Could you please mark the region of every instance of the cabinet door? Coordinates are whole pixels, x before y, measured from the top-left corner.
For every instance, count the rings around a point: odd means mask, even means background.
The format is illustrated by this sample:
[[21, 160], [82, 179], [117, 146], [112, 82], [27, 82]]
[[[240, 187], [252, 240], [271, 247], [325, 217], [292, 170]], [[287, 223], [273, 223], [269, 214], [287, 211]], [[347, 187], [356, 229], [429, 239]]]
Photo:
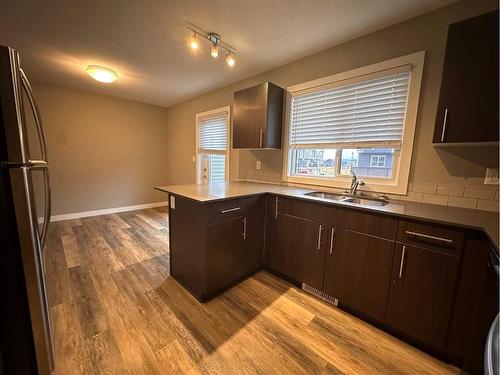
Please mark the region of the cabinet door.
[[278, 204], [278, 197], [272, 196], [267, 196], [265, 205], [266, 215], [265, 243], [264, 258], [264, 265], [273, 271], [283, 275], [286, 275], [286, 261], [287, 259], [285, 250], [282, 246], [279, 238], [278, 221], [279, 216], [277, 212]]
[[207, 293], [210, 294], [226, 287], [234, 280], [235, 274], [233, 268], [235, 254], [237, 254], [243, 251], [243, 218], [239, 217], [233, 219], [208, 225], [208, 244], [206, 260], [207, 264]]
[[279, 215], [278, 220], [278, 235], [280, 243], [280, 247], [285, 250], [286, 260], [286, 275], [296, 281], [305, 283], [317, 289], [321, 290], [323, 281], [325, 251], [324, 250], [325, 226], [315, 222], [285, 215]]
[[263, 217], [264, 213], [263, 204], [263, 200], [260, 199], [255, 201], [247, 211], [247, 215], [242, 218], [242, 225], [241, 229], [244, 241], [242, 251], [235, 251], [233, 255], [233, 263], [234, 279], [240, 279], [257, 271], [261, 267], [264, 242], [264, 222]]
[[435, 143], [478, 142], [498, 141], [498, 11], [452, 24], [449, 28], [438, 110], [433, 141]]
[[390, 284], [392, 263], [395, 242], [366, 235], [360, 233], [336, 228], [331, 230], [330, 241], [326, 257], [324, 291], [328, 294], [338, 299], [340, 303], [379, 320], [383, 320], [385, 316], [387, 297]]
[[387, 310], [387, 323], [402, 332], [435, 349], [442, 350], [444, 346], [454, 297], [459, 265], [459, 257], [411, 246], [398, 244], [396, 248], [393, 265], [392, 278]]
[[233, 129], [233, 148], [263, 148], [263, 139], [264, 127], [267, 121], [267, 84], [262, 84], [257, 86], [236, 92], [234, 94]]

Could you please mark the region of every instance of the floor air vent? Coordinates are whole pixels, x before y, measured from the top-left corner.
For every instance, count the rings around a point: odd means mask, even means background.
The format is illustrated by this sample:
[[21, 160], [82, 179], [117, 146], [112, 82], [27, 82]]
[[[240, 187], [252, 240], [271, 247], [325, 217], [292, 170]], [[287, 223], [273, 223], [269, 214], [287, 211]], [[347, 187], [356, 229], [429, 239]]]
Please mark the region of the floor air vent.
[[302, 283], [302, 290], [303, 290], [325, 301], [326, 302], [331, 304], [335, 306], [338, 306], [338, 299], [331, 296], [315, 288], [304, 283]]

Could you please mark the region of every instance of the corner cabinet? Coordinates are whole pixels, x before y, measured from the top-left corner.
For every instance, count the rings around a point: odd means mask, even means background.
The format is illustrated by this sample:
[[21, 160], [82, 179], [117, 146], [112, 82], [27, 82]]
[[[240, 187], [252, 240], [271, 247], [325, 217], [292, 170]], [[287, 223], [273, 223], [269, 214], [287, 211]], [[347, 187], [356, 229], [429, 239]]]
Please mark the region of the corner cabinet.
[[281, 140], [283, 116], [283, 110], [284, 90], [269, 82], [268, 82], [239, 91], [234, 93], [233, 102], [233, 149], [281, 149]]
[[499, 44], [498, 31], [498, 10], [453, 24], [449, 26], [439, 101], [433, 139], [434, 145], [443, 145], [457, 143], [492, 142], [498, 142], [499, 132], [498, 61]]

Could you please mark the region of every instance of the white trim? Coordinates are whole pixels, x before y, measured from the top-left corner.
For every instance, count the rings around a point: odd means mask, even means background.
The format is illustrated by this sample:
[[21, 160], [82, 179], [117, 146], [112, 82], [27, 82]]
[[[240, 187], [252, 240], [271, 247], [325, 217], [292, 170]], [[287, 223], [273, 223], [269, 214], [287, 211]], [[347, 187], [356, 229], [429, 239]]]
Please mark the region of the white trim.
[[[227, 140], [225, 153], [226, 157], [225, 176], [225, 182], [229, 181], [230, 163], [230, 151], [232, 147], [231, 138], [231, 106], [230, 105], [195, 114], [195, 130], [196, 144], [195, 153], [196, 183], [201, 184], [200, 164], [199, 152], [200, 154], [199, 141], [199, 128], [198, 119], [201, 117], [208, 116], [214, 114], [223, 112], [227, 112], [227, 120], [226, 124], [227, 130]], [[219, 151], [211, 151], [208, 153], [218, 154], [222, 153]]]
[[[162, 202], [158, 202], [136, 205], [119, 207], [104, 209], [89, 211], [72, 213], [68, 214], [54, 215], [51, 218], [51, 222], [61, 221], [66, 220], [88, 217], [103, 215], [121, 212], [131, 211], [143, 209], [161, 207], [168, 206], [167, 200]], [[44, 218], [38, 218], [38, 222], [41, 223]]]
[[337, 82], [355, 79], [360, 76], [366, 75], [401, 67], [411, 64], [411, 70], [402, 142], [399, 151], [399, 157], [393, 159], [393, 178], [389, 180], [375, 179], [363, 177], [368, 189], [380, 192], [396, 194], [406, 194], [409, 177], [416, 124], [422, 76], [425, 54], [425, 50], [407, 55], [344, 72], [303, 83], [287, 87], [285, 116], [283, 158], [282, 180], [289, 183], [294, 183], [341, 188], [349, 188], [350, 179], [340, 176], [333, 178], [313, 178], [289, 176], [288, 171], [291, 160], [289, 150], [290, 106], [292, 93], [320, 86], [333, 85]]

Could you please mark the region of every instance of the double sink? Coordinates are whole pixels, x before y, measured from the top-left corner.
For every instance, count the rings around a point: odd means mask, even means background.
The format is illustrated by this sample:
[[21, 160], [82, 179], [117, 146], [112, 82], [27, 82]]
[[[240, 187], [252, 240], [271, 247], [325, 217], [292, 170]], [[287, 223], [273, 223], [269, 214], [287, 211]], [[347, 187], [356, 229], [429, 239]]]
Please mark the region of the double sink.
[[389, 202], [388, 200], [380, 198], [370, 197], [355, 195], [340, 194], [323, 192], [317, 191], [305, 193], [305, 195], [324, 199], [337, 201], [356, 204], [370, 206], [386, 206]]

